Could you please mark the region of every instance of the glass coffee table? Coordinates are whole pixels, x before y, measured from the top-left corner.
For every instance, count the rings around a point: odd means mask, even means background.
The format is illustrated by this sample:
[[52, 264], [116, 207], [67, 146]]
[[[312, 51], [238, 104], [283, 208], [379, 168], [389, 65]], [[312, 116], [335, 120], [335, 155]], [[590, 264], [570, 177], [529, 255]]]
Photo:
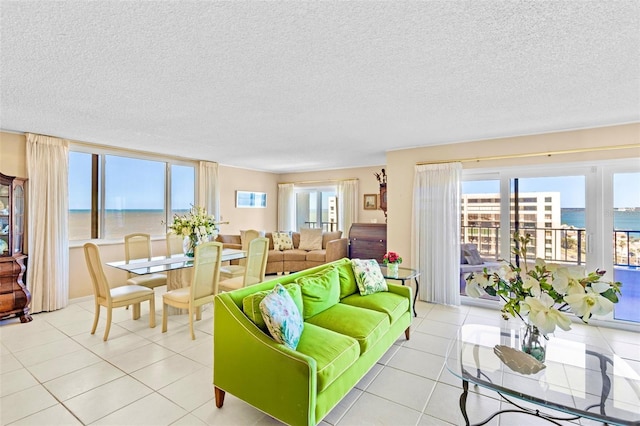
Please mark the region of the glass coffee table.
[[[500, 410], [475, 425], [483, 425], [499, 414], [507, 412], [519, 412], [539, 417], [556, 424], [560, 421], [574, 420], [582, 417], [613, 425], [640, 425], [640, 376], [625, 360], [605, 349], [593, 347], [582, 342], [553, 337], [547, 342], [545, 362], [541, 364], [519, 350], [520, 329], [471, 324], [460, 327], [457, 337], [450, 345], [447, 353], [446, 364], [448, 370], [462, 380], [463, 391], [459, 399], [460, 409], [467, 425], [471, 424], [465, 409], [469, 383], [495, 391], [505, 400], [511, 404], [512, 408]], [[546, 407], [567, 414], [566, 418], [542, 412]], [[516, 400], [523, 401], [540, 406], [540, 410], [523, 407]]]

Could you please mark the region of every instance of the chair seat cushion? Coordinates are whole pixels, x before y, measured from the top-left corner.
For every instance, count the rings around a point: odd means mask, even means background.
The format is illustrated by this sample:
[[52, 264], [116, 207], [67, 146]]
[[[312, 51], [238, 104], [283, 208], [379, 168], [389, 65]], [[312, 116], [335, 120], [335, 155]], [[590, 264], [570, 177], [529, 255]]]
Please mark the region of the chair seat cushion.
[[307, 323], [306, 322], [296, 350], [315, 359], [317, 367], [317, 393], [321, 392], [325, 389], [339, 377], [358, 359], [360, 351], [358, 342], [351, 337], [334, 332], [330, 330]]
[[360, 353], [363, 354], [370, 348], [377, 343], [380, 338], [386, 334], [390, 327], [390, 323], [388, 315], [384, 313], [345, 304], [339, 303], [329, 308], [306, 320], [306, 322], [312, 324], [352, 337], [358, 341], [360, 348]]
[[228, 265], [220, 267], [220, 275], [221, 279], [240, 277], [244, 276], [245, 270], [245, 266], [239, 265]]
[[341, 302], [345, 304], [373, 310], [387, 314], [392, 324], [406, 312], [409, 310], [409, 300], [405, 297], [389, 292], [380, 292], [364, 296], [357, 293], [342, 299]]
[[144, 286], [132, 285], [124, 285], [126, 286], [115, 287], [110, 290], [113, 303], [124, 299], [128, 299], [132, 297], [141, 297], [155, 294], [154, 293], [153, 290], [149, 288]]
[[244, 287], [244, 276], [240, 276], [234, 278], [226, 279], [219, 282], [219, 291], [232, 291]]
[[172, 290], [163, 294], [163, 299], [166, 299], [182, 303], [189, 303], [190, 295], [190, 287], [177, 288], [179, 289]]
[[144, 286], [149, 288], [153, 288], [167, 284], [167, 279], [166, 275], [162, 274], [149, 274], [145, 275], [137, 276], [132, 277], [127, 280], [127, 284], [132, 285], [137, 285]]

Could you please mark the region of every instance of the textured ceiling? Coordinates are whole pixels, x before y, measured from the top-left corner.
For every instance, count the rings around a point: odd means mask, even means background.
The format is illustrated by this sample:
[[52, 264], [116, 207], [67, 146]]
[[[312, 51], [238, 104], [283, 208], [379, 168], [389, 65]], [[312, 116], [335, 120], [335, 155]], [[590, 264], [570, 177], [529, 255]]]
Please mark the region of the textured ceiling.
[[279, 173], [384, 164], [387, 150], [640, 121], [640, 2], [636, 1], [546, 1], [290, 2], [0, 1], [0, 129], [41, 133], [94, 143], [219, 162], [223, 164]]

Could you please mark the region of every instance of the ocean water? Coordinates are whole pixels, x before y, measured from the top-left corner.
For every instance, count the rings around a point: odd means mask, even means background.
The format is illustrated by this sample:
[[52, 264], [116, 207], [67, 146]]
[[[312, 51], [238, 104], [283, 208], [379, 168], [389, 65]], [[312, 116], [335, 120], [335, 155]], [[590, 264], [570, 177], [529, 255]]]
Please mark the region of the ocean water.
[[[640, 231], [640, 211], [636, 210], [634, 211], [624, 210], [626, 211], [614, 210], [614, 229], [619, 230], [627, 230]], [[584, 229], [585, 227], [585, 213], [584, 209], [564, 208], [561, 211], [561, 220], [562, 224]]]

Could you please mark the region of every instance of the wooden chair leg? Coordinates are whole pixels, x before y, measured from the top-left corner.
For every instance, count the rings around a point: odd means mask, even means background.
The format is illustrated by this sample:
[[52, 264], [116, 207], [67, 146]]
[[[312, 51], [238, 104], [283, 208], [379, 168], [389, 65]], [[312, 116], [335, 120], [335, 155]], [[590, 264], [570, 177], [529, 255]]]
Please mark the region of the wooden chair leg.
[[194, 313], [192, 308], [190, 305], [189, 310], [189, 324], [191, 336], [192, 341], [193, 340], [195, 340], [194, 325]]
[[150, 316], [149, 320], [150, 328], [155, 328], [156, 324], [155, 317], [155, 297], [151, 297], [149, 301], [150, 305], [150, 311], [149, 316]]
[[225, 392], [217, 387], [214, 387], [215, 399], [216, 406], [217, 408], [221, 408], [222, 407], [224, 402]]
[[405, 334], [406, 340], [410, 340], [410, 327], [407, 327], [406, 331], [405, 329]]
[[95, 305], [94, 320], [91, 332], [92, 335], [95, 334], [96, 328], [97, 330], [97, 325], [99, 320], [100, 312], [100, 306], [96, 301]]
[[199, 321], [201, 320], [201, 307], [199, 306], [197, 307], [196, 308], [196, 320]]
[[133, 304], [132, 315], [133, 320], [136, 320], [140, 318], [141, 314], [140, 315], [141, 310], [140, 307], [140, 303]]
[[112, 319], [112, 309], [113, 308], [109, 307], [107, 309], [107, 321], [105, 331], [103, 338], [103, 341], [107, 341], [110, 330]]
[[167, 304], [163, 302], [162, 315], [162, 333], [165, 333], [167, 330]]

